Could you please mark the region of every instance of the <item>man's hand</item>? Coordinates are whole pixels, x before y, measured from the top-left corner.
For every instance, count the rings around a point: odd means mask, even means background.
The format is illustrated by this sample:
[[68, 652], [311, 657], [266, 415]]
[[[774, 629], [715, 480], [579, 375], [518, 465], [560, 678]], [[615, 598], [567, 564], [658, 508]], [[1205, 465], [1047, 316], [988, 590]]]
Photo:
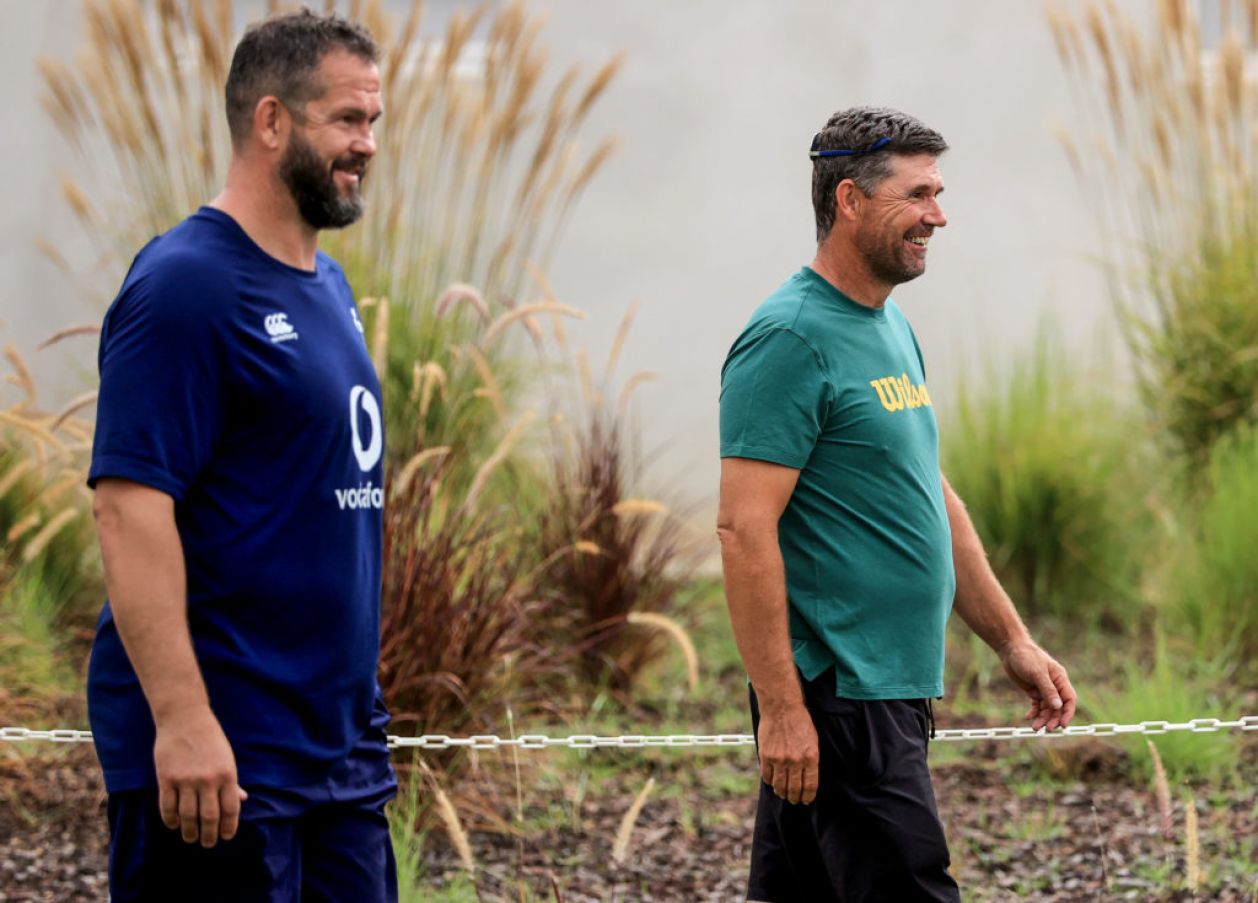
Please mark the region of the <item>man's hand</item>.
[[219, 839], [230, 840], [237, 831], [242, 801], [248, 796], [238, 784], [234, 755], [220, 724], [208, 707], [199, 707], [189, 712], [180, 714], [158, 724], [154, 753], [159, 790], [159, 807], [163, 823], [171, 829], [179, 828], [184, 841], [190, 843], [200, 842], [202, 847], [213, 848]]
[[793, 804], [813, 802], [816, 796], [819, 778], [819, 755], [818, 738], [811, 716], [802, 704], [778, 710], [761, 706], [758, 736], [760, 767], [762, 780], [773, 789], [775, 794]]
[[998, 652], [1008, 677], [1031, 698], [1032, 704], [1027, 716], [1035, 730], [1045, 728], [1050, 731], [1068, 726], [1076, 710], [1077, 698], [1065, 668], [1031, 640], [1013, 643]]

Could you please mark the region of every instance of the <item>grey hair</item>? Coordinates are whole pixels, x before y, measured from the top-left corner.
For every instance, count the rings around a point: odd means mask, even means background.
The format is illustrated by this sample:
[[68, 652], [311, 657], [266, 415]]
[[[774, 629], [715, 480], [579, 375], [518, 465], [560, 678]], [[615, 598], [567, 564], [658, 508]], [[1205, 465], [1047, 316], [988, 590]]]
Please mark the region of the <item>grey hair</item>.
[[844, 180], [851, 179], [867, 197], [890, 175], [890, 160], [893, 155], [929, 154], [938, 157], [949, 148], [941, 135], [912, 116], [890, 108], [862, 106], [835, 112], [813, 140], [812, 150], [842, 149], [862, 151], [887, 138], [887, 143], [876, 150], [845, 156], [815, 158], [813, 162], [812, 191], [817, 241], [824, 241], [833, 227], [836, 214], [835, 188]]

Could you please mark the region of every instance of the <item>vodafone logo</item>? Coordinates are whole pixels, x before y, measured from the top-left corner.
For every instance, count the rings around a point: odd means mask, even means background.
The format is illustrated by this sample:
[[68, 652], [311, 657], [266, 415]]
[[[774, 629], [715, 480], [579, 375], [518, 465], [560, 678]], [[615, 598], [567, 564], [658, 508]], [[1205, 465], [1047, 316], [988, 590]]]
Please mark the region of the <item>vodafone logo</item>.
[[[365, 472], [372, 470], [380, 461], [383, 450], [383, 434], [381, 413], [378, 401], [370, 391], [361, 385], [355, 385], [351, 390], [349, 398], [349, 412], [352, 450], [359, 468]], [[383, 508], [383, 487], [376, 487], [371, 480], [359, 485], [333, 490], [340, 510], [377, 509]], [[360, 422], [365, 415], [369, 432], [365, 437]]]
[[[379, 462], [383, 449], [383, 434], [380, 409], [377, 400], [366, 388], [360, 385], [355, 385], [350, 392], [349, 400], [351, 433], [353, 452], [361, 470], [369, 471]], [[365, 445], [360, 432], [360, 409], [370, 422], [370, 433], [368, 441]]]

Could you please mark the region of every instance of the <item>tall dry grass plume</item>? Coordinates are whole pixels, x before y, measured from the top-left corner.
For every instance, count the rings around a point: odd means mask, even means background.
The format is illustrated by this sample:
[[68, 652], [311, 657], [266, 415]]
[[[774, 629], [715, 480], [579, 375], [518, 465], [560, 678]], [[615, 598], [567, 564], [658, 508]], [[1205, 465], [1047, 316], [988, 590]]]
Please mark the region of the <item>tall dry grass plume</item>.
[[[1048, 8], [1048, 23], [1072, 88], [1078, 123], [1058, 131], [1064, 150], [1099, 218], [1114, 291], [1143, 393], [1163, 438], [1195, 464], [1202, 463], [1214, 441], [1237, 423], [1258, 418], [1258, 146], [1258, 2], [1247, 0], [1208, 5], [1176, 0], [1121, 5], [1108, 0], [1056, 0]], [[1207, 7], [1215, 11], [1208, 22], [1197, 18]]]
[[[2, 353], [8, 368], [0, 388], [0, 534], [4, 541], [0, 548], [0, 592], [22, 566], [39, 565], [48, 572], [49, 583], [56, 574], [57, 590], [72, 596], [91, 569], [87, 556], [90, 543], [89, 493], [85, 484], [93, 426], [84, 413], [95, 403], [95, 392], [85, 393], [56, 408], [43, 406], [36, 382], [24, 356], [10, 343]], [[41, 344], [41, 348], [86, 331], [79, 328], [62, 331]], [[74, 600], [67, 598], [56, 601], [57, 609]]]
[[1194, 795], [1190, 791], [1185, 794], [1184, 802], [1185, 820], [1185, 886], [1193, 900], [1195, 899], [1201, 882], [1201, 850], [1198, 814]]
[[616, 865], [624, 865], [628, 860], [631, 846], [632, 834], [643, 809], [655, 786], [655, 778], [650, 776], [622, 817], [612, 844], [611, 852], [612, 860]]
[[81, 689], [77, 678], [86, 652], [85, 638], [99, 603], [102, 582], [89, 509], [89, 494], [85, 485], [86, 465], [93, 427], [84, 414], [94, 401], [94, 393], [87, 393], [60, 407], [45, 406], [25, 358], [12, 344], [4, 349], [0, 383], [0, 720], [9, 723], [36, 723], [52, 714], [67, 721], [80, 717]]
[[1171, 805], [1171, 794], [1167, 774], [1157, 747], [1151, 740], [1145, 739], [1149, 751], [1153, 767], [1154, 787], [1162, 834], [1168, 841], [1173, 835], [1173, 827]]

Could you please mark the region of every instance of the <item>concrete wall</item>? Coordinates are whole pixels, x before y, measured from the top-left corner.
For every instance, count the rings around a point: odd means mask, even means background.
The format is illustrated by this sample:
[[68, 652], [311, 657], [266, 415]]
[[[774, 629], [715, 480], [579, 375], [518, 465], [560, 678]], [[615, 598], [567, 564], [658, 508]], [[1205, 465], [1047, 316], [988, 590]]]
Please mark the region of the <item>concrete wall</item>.
[[[649, 368], [662, 376], [639, 396], [647, 448], [664, 446], [661, 471], [711, 500], [716, 495], [718, 374], [725, 352], [753, 307], [813, 253], [807, 144], [833, 110], [858, 103], [886, 104], [914, 113], [942, 132], [954, 148], [943, 160], [949, 226], [932, 241], [928, 274], [895, 293], [916, 327], [928, 364], [931, 392], [945, 415], [954, 377], [968, 364], [989, 353], [1008, 356], [1027, 348], [1040, 316], [1054, 311], [1073, 344], [1086, 345], [1107, 313], [1098, 269], [1088, 256], [1094, 244], [1091, 217], [1051, 133], [1053, 121], [1071, 119], [1071, 107], [1039, 4], [967, 0], [936, 3], [817, 0], [772, 4], [743, 0], [650, 0], [592, 3], [585, 0], [535, 0], [532, 8], [550, 13], [543, 37], [558, 72], [571, 61], [593, 68], [617, 50], [628, 51], [627, 65], [591, 118], [589, 135], [618, 131], [624, 144], [580, 202], [551, 274], [561, 300], [587, 310], [591, 318], [577, 330], [599, 360], [629, 303], [640, 300], [642, 308], [622, 365], [622, 374]], [[78, 0], [0, 1], [4, 8], [2, 102], [12, 125], [0, 149], [7, 190], [0, 217], [0, 338], [26, 345], [61, 324], [100, 316], [34, 248], [35, 235], [46, 235], [73, 254], [85, 249], [57, 195], [57, 172], [72, 163], [38, 105], [39, 85], [33, 63], [41, 52], [70, 57], [80, 40]], [[45, 356], [39, 366], [53, 384], [71, 382], [68, 360]]]

